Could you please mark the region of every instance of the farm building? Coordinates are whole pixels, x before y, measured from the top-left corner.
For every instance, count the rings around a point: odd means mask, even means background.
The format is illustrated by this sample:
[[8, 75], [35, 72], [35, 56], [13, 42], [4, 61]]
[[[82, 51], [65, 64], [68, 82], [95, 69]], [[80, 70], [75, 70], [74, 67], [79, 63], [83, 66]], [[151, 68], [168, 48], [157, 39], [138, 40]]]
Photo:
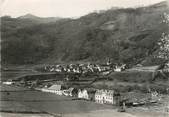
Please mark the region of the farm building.
[[5, 81], [7, 82], [2, 82], [4, 83], [2, 84], [11, 85], [15, 82], [9, 81]]
[[89, 97], [88, 93], [86, 89], [81, 90], [80, 88], [78, 91], [78, 98], [90, 99], [89, 98]]
[[111, 90], [97, 90], [95, 94], [95, 101], [98, 103], [105, 104], [103, 103], [107, 104], [111, 104], [115, 105], [119, 104], [120, 100], [120, 94], [119, 93], [115, 93], [115, 91]]
[[54, 93], [58, 95], [62, 95], [61, 85], [60, 85], [54, 84], [56, 85], [53, 85], [48, 88], [44, 88], [40, 89], [44, 92], [47, 92]]

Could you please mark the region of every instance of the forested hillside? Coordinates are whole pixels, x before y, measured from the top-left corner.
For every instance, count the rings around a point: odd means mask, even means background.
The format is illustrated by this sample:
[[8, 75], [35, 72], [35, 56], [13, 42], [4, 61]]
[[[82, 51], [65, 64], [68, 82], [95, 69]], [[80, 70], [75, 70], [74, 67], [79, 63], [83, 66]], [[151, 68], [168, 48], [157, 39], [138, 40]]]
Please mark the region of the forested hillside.
[[169, 29], [166, 24], [162, 22], [164, 12], [169, 12], [166, 2], [162, 2], [148, 7], [135, 8], [119, 9], [112, 9], [105, 11], [94, 13], [92, 13], [77, 19], [61, 19], [54, 22], [50, 22], [44, 23], [33, 20], [28, 20], [22, 17], [18, 18], [4, 17], [1, 18], [1, 30], [2, 40], [1, 44], [2, 62], [4, 64], [24, 64], [47, 63], [53, 63], [63, 61], [105, 61], [105, 59], [109, 58], [113, 61], [118, 62], [122, 62], [136, 64], [141, 62], [145, 64], [156, 64], [159, 62], [154, 57], [159, 48], [157, 43], [161, 36], [162, 32], [167, 32]]

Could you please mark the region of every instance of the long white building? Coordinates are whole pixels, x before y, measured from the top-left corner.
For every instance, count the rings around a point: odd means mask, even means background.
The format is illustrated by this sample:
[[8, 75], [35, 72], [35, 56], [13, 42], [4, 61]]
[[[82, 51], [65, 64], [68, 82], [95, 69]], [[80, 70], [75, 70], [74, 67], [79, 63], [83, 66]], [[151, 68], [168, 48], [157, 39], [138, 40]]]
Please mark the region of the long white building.
[[54, 93], [58, 95], [62, 95], [61, 85], [52, 85], [51, 87], [47, 88], [42, 88], [41, 91], [46, 92]]
[[114, 91], [112, 90], [105, 90], [101, 89], [103, 90], [97, 90], [95, 94], [95, 100], [97, 103], [106, 104], [117, 104], [117, 100], [118, 102], [120, 98], [120, 95], [116, 95]]

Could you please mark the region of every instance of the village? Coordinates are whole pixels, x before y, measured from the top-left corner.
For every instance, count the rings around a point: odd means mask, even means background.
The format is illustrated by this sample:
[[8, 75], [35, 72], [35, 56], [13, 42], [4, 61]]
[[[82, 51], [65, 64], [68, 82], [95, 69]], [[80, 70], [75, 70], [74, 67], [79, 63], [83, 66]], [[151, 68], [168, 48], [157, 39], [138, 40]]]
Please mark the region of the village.
[[77, 64], [61, 65], [52, 65], [46, 66], [42, 68], [40, 68], [37, 70], [48, 72], [60, 72], [75, 73], [79, 73], [83, 74], [88, 73], [95, 73], [106, 72], [111, 70], [112, 71], [116, 71], [118, 72], [123, 71], [127, 68], [129, 68], [126, 64], [122, 63], [114, 63], [116, 64], [111, 63], [110, 59], [109, 61], [106, 62], [106, 64], [93, 64], [95, 63], [91, 64], [93, 63], [81, 64]]
[[[89, 101], [100, 104], [104, 104], [111, 105], [117, 108], [119, 112], [125, 112], [126, 108], [128, 107], [132, 107], [145, 105], [149, 104], [158, 103], [161, 99], [162, 97], [160, 93], [159, 93], [155, 90], [151, 91], [151, 89], [149, 89], [149, 91], [146, 95], [141, 98], [138, 96], [135, 97], [136, 94], [129, 95], [125, 93], [119, 92], [121, 91], [106, 88], [102, 87], [99, 88], [95, 87], [91, 87], [87, 85], [83, 86], [80, 86], [80, 84], [83, 80], [79, 77], [83, 77], [87, 80], [88, 77], [97, 77], [94, 79], [90, 79], [91, 82], [105, 78], [108, 75], [113, 72], [115, 73], [118, 72], [120, 73], [125, 71], [126, 69], [125, 64], [118, 65], [113, 65], [109, 62], [104, 65], [90, 64], [84, 65], [86, 64], [80, 64], [75, 65], [71, 64], [64, 67], [60, 65], [45, 66], [39, 70], [45, 70], [42, 72], [48, 72], [56, 74], [56, 76], [52, 78], [49, 73], [48, 75], [47, 73], [47, 77], [43, 78], [42, 75], [37, 77], [36, 74], [34, 77], [26, 78], [28, 77], [17, 78], [20, 80], [9, 80], [1, 83], [7, 85], [23, 87], [42, 92], [54, 94], [60, 96], [64, 96], [72, 98], [72, 100], [82, 100]], [[61, 77], [59, 76], [62, 79], [57, 79], [57, 75], [58, 73], [62, 75], [67, 74]], [[165, 73], [168, 68], [168, 64], [166, 64], [164, 68]], [[76, 85], [73, 85], [74, 81]]]

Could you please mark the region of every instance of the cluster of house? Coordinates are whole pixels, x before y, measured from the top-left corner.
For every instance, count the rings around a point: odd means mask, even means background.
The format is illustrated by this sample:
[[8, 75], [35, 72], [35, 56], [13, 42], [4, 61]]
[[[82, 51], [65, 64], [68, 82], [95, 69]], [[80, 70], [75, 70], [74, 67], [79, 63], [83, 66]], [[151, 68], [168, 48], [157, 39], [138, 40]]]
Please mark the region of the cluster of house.
[[64, 72], [79, 73], [89, 73], [87, 72], [94, 73], [92, 72], [98, 73], [111, 70], [116, 72], [120, 72], [126, 69], [126, 64], [110, 64], [108, 63], [104, 65], [102, 65], [87, 63], [89, 64], [70, 64], [65, 66], [63, 65], [52, 65], [46, 66], [44, 67], [44, 71], [55, 72]]
[[56, 72], [66, 72], [79, 73], [94, 72], [99, 72], [107, 70], [110, 70], [110, 67], [106, 66], [101, 66], [96, 64], [92, 64], [90, 63], [88, 64], [70, 64], [65, 66], [61, 65], [53, 65], [45, 66], [45, 71]]
[[163, 71], [167, 73], [169, 73], [169, 60], [164, 66]]
[[43, 92], [48, 92], [53, 93], [59, 95], [67, 96], [76, 97], [76, 99], [83, 99], [93, 101], [97, 103], [104, 104], [109, 104], [118, 105], [120, 102], [120, 93], [118, 93], [112, 90], [105, 90], [101, 89], [103, 90], [95, 89], [97, 90], [78, 89], [72, 88], [66, 89], [62, 89], [61, 85], [56, 84], [49, 87], [46, 87], [46, 86], [43, 88], [36, 88], [36, 90], [39, 90]]

